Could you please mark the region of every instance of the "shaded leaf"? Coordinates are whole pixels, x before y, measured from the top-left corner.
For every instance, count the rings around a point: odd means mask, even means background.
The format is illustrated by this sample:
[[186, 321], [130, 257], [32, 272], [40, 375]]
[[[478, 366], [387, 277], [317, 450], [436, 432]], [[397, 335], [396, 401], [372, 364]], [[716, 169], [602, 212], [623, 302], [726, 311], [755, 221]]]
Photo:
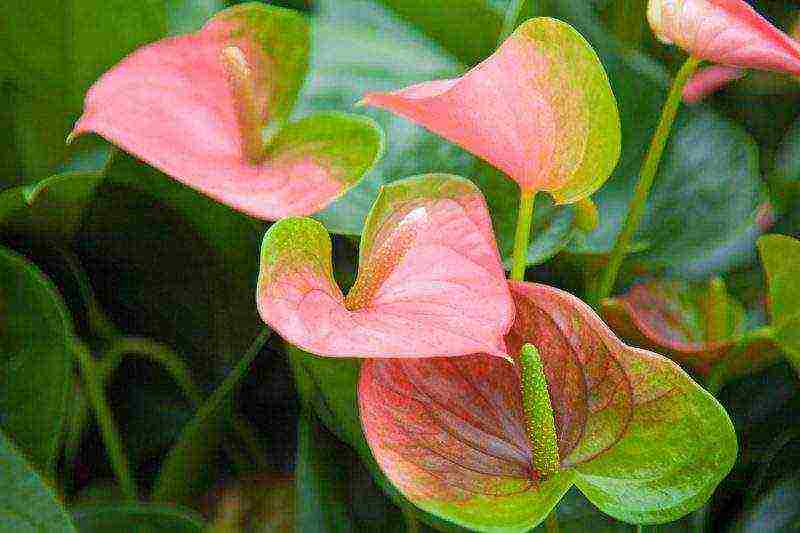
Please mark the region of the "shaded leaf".
[[662, 41], [668, 44], [675, 44], [697, 58], [730, 66], [787, 72], [796, 75], [800, 74], [800, 45], [790, 37], [773, 26], [743, 0], [649, 0], [647, 17], [655, 34]]
[[[523, 191], [549, 191], [558, 203], [571, 203], [590, 195], [602, 185], [615, 167], [620, 151], [620, 129], [616, 103], [606, 74], [595, 52], [580, 34], [568, 25], [555, 19], [537, 18], [526, 22], [488, 59], [460, 78], [427, 82], [389, 93], [369, 93], [364, 98], [364, 103], [392, 111], [437, 133], [488, 161], [517, 181]], [[536, 119], [523, 122], [520, 117]]]
[[331, 242], [323, 226], [310, 219], [285, 219], [271, 226], [264, 239], [257, 301], [262, 318], [288, 341], [312, 353], [338, 357], [415, 357], [432, 355], [459, 355], [483, 351], [502, 356], [506, 353], [502, 338], [511, 323], [513, 312], [484, 200], [474, 184], [456, 176], [435, 174], [402, 180], [384, 187], [368, 217], [360, 247], [359, 276], [345, 298], [331, 275]]
[[[314, 35], [311, 67], [308, 81], [298, 104], [298, 115], [316, 111], [350, 109], [368, 91], [386, 91], [411, 83], [458, 74], [461, 68], [455, 59], [396, 16], [371, 0], [323, 0], [315, 2], [317, 13], [313, 20]], [[460, 149], [402, 119], [378, 111], [361, 108], [357, 110], [377, 120], [385, 130], [388, 142], [386, 155], [360, 183], [326, 209], [314, 216], [332, 233], [360, 235], [367, 215], [382, 185], [407, 176], [430, 172], [446, 172], [468, 176], [473, 166], [474, 158]]]
[[73, 358], [71, 348], [73, 329], [70, 317], [54, 285], [34, 265], [10, 250], [0, 247], [0, 427], [6, 432], [37, 467], [49, 472], [55, 466], [59, 437], [67, 416], [67, 398], [71, 387]]
[[73, 518], [81, 533], [104, 533], [112, 531], [135, 531], [139, 533], [160, 533], [167, 531], [178, 533], [199, 533], [204, 531], [204, 524], [201, 518], [189, 510], [180, 508], [155, 504], [136, 503], [138, 504], [113, 504], [101, 505], [78, 508], [72, 511]]
[[796, 368], [800, 368], [800, 241], [784, 235], [768, 235], [759, 239], [758, 245], [769, 286], [769, 308], [772, 326], [775, 332], [775, 338], [787, 354]]
[[543, 484], [531, 464], [531, 448], [527, 440], [517, 369], [501, 359], [482, 356], [396, 360], [374, 358], [363, 363], [359, 387], [360, 412], [369, 444], [384, 472], [414, 504], [462, 525], [482, 530], [526, 530], [541, 521], [573, 481], [601, 511], [628, 522], [655, 523], [671, 521], [701, 506], [731, 467], [736, 454], [736, 441], [731, 422], [720, 405], [672, 362], [655, 354], [623, 345], [587, 306], [569, 294], [541, 285], [511, 282], [518, 315], [507, 340], [512, 353], [517, 353], [524, 342], [535, 343], [541, 354], [555, 417], [562, 472]]
[[73, 533], [77, 531], [58, 501], [55, 494], [43, 481], [1, 431], [0, 433], [0, 463], [2, 467], [0, 478], [0, 518], [3, 530], [48, 533]]
[[93, 199], [95, 191], [104, 178], [102, 172], [74, 172], [49, 177], [32, 185], [16, 187], [0, 192], [0, 231], [24, 235], [61, 244], [68, 244], [78, 229], [84, 210]]

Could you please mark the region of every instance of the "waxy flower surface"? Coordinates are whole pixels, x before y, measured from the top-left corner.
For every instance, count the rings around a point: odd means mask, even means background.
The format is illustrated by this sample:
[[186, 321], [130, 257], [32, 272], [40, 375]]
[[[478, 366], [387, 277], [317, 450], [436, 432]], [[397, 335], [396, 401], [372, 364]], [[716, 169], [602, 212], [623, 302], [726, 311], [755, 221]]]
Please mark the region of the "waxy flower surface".
[[659, 355], [623, 344], [584, 302], [558, 289], [532, 283], [510, 282], [516, 308], [516, 320], [507, 338], [510, 353], [519, 353], [524, 343], [534, 344], [541, 355], [554, 414], [561, 470], [547, 478], [534, 468], [523, 409], [518, 368], [503, 359], [478, 355], [454, 358], [403, 359], [370, 359], [362, 367], [359, 386], [360, 413], [367, 440], [382, 470], [413, 504], [461, 525], [481, 531], [527, 531], [542, 521], [573, 483], [603, 512], [630, 523], [669, 522], [701, 506], [733, 465], [737, 448], [733, 427], [721, 405], [671, 361]]
[[451, 356], [484, 352], [503, 357], [507, 356], [503, 338], [512, 322], [514, 311], [484, 198], [472, 182], [452, 175], [428, 175], [399, 181], [383, 188], [368, 217], [361, 241], [358, 277], [345, 298], [332, 276], [331, 241], [325, 228], [313, 219], [289, 218], [274, 224], [264, 237], [257, 297], [258, 308], [263, 320], [289, 342], [314, 354], [341, 357], [412, 357]]
[[587, 197], [602, 185], [616, 165], [620, 149], [620, 125], [616, 104], [607, 76], [595, 53], [581, 35], [565, 23], [550, 18], [536, 18], [522, 24], [500, 47], [494, 54], [460, 78], [420, 83], [395, 92], [366, 94], [363, 103], [386, 109], [423, 126], [486, 160], [516, 181], [524, 192], [548, 191], [558, 203], [572, 203]]
[[383, 144], [382, 133], [372, 121], [362, 117], [337, 113], [315, 114], [292, 123], [288, 121], [308, 66], [309, 30], [305, 18], [293, 11], [255, 4], [245, 4], [220, 12], [196, 33], [161, 40], [134, 52], [98, 80], [87, 93], [83, 114], [70, 137], [93, 132], [178, 180], [219, 201], [258, 218], [272, 220], [291, 215], [306, 215], [318, 212], [356, 183], [380, 155]]

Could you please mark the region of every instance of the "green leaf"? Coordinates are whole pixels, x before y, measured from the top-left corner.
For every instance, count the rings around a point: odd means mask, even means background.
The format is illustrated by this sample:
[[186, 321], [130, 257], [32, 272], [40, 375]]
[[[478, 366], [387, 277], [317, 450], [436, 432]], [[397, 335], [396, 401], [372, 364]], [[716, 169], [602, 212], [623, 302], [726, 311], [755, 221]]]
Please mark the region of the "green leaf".
[[77, 531], [70, 521], [68, 516], [56, 499], [56, 495], [43, 481], [1, 431], [0, 434], [0, 488], [0, 528], [5, 531], [48, 533], [73, 533]]
[[70, 346], [73, 330], [71, 319], [56, 288], [33, 264], [10, 250], [0, 247], [0, 366], [0, 426], [15, 442], [37, 467], [49, 472], [55, 464], [59, 438], [67, 413], [67, 400], [71, 385], [73, 360]]
[[161, 533], [167, 531], [177, 533], [201, 533], [204, 529], [205, 525], [201, 517], [186, 509], [156, 504], [111, 504], [77, 508], [72, 511], [74, 521], [81, 533], [106, 533], [114, 531], [127, 531], [139, 533]]
[[298, 454], [295, 472], [296, 494], [296, 519], [295, 526], [298, 531], [317, 531], [321, 532], [350, 531], [355, 529], [346, 505], [347, 499], [345, 483], [348, 475], [340, 459], [342, 444], [336, 442], [332, 437], [320, 424], [312, 412], [304, 410], [301, 414], [298, 429]]
[[758, 245], [768, 282], [771, 321], [775, 338], [792, 362], [796, 369], [800, 369], [800, 241], [784, 235], [768, 235], [759, 239]]
[[107, 181], [86, 213], [76, 242], [95, 285], [98, 298], [118, 322], [129, 324], [137, 334], [154, 338], [184, 354], [201, 382], [208, 383], [210, 376], [221, 374], [246, 348], [262, 327], [253, 302], [256, 285], [259, 247], [264, 225], [219, 204], [124, 154], [117, 154], [107, 172]]
[[445, 49], [465, 64], [471, 65], [488, 56], [494, 51], [503, 22], [503, 18], [497, 10], [490, 8], [485, 0], [381, 0], [379, 1], [416, 26], [425, 34], [436, 41]]
[[222, 0], [164, 0], [167, 14], [167, 24], [168, 30], [171, 35], [177, 35], [186, 33], [200, 29], [205, 23], [210, 18], [217, 12], [225, 8], [225, 2]]
[[66, 156], [67, 148], [64, 141], [81, 109], [84, 92], [101, 74], [139, 46], [166, 35], [166, 12], [162, 0], [144, 0], [132, 3], [125, 0], [35, 0], [31, 2], [8, 4], [0, 23], [0, 78], [9, 79], [14, 85], [14, 128], [20, 163], [27, 179], [46, 177]]
[[95, 191], [104, 178], [102, 172], [71, 172], [50, 177], [28, 186], [20, 186], [0, 192], [0, 232], [24, 235], [40, 240], [62, 244], [68, 244], [77, 230], [84, 210], [94, 197]]
[[[392, 90], [413, 83], [457, 75], [464, 70], [458, 62], [389, 11], [367, 0], [324, 0], [318, 5], [319, 13], [313, 21], [314, 37], [309, 78], [298, 104], [297, 114], [301, 116], [320, 110], [345, 110], [352, 107], [366, 92]], [[403, 119], [376, 110], [358, 110], [376, 119], [386, 132], [388, 152], [362, 182], [315, 217], [332, 233], [360, 235], [367, 214], [382, 185], [403, 177], [431, 171], [469, 175], [474, 157]]]
[[[737, 454], [737, 441], [732, 422], [721, 405], [674, 364], [646, 363], [645, 359], [630, 358], [623, 362], [636, 377], [634, 381], [634, 397], [637, 404], [623, 437], [613, 447], [590, 462], [577, 466], [576, 486], [602, 511], [626, 522], [639, 523], [666, 523], [681, 517], [698, 508], [708, 500], [722, 478], [730, 471]], [[699, 423], [704, 429], [702, 436], [696, 433]]]

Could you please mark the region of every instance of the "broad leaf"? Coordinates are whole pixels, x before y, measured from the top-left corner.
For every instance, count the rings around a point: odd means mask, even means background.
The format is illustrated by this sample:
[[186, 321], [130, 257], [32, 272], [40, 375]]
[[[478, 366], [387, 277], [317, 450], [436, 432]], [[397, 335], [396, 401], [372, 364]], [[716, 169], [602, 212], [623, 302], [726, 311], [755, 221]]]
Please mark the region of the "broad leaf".
[[200, 533], [206, 529], [201, 517], [186, 509], [155, 504], [140, 504], [109, 504], [78, 508], [73, 510], [73, 519], [81, 533], [104, 533], [112, 531], [134, 531], [138, 533], [161, 533], [167, 531], [178, 533]]
[[70, 317], [54, 285], [34, 265], [10, 250], [0, 247], [0, 428], [9, 435], [38, 468], [49, 472], [55, 464], [59, 437], [67, 415], [67, 398], [71, 387], [73, 358], [71, 348], [73, 329]]
[[0, 231], [26, 235], [34, 238], [66, 244], [72, 239], [80, 224], [83, 211], [92, 200], [96, 189], [105, 177], [99, 172], [76, 172], [57, 175], [40, 181], [33, 185], [16, 187], [0, 192]]
[[361, 240], [359, 274], [346, 298], [332, 278], [330, 238], [322, 225], [310, 219], [285, 219], [272, 226], [263, 239], [257, 301], [262, 318], [288, 341], [315, 354], [340, 357], [405, 357], [461, 355], [478, 352], [505, 355], [503, 339], [514, 313], [483, 197], [471, 182], [455, 176], [434, 174], [402, 180], [384, 187], [370, 213]]
[[626, 522], [655, 523], [671, 521], [701, 506], [732, 466], [736, 453], [736, 440], [731, 423], [721, 406], [672, 362], [656, 354], [623, 345], [587, 306], [567, 293], [541, 285], [511, 282], [518, 314], [507, 341], [513, 354], [525, 343], [535, 344], [541, 353], [555, 417], [562, 471], [544, 483], [532, 465], [530, 445], [526, 436], [518, 371], [505, 360], [479, 355], [465, 357], [395, 360], [374, 358], [363, 363], [359, 387], [360, 411], [367, 439], [380, 466], [396, 486], [416, 505], [457, 523], [483, 531], [524, 531], [540, 522], [573, 481], [600, 510]]
[[[320, 0], [315, 3], [317, 13], [313, 20], [313, 45], [309, 78], [298, 104], [298, 114], [320, 111], [350, 109], [368, 91], [386, 91], [409, 84], [437, 78], [457, 75], [463, 68], [456, 60], [398, 17], [371, 0]], [[332, 233], [360, 235], [366, 217], [382, 185], [407, 176], [430, 172], [445, 172], [468, 176], [473, 168], [474, 158], [462, 150], [400, 118], [375, 110], [359, 108], [358, 112], [364, 113], [377, 120], [385, 130], [388, 141], [386, 155], [362, 182], [315, 216]]]
[[537, 18], [522, 24], [496, 53], [461, 78], [428, 82], [390, 93], [369, 93], [363, 100], [367, 104], [387, 109], [427, 128], [488, 161], [517, 181], [524, 192], [548, 191], [560, 203], [571, 203], [589, 196], [603, 184], [615, 167], [620, 151], [620, 127], [616, 104], [607, 76], [595, 52], [582, 36], [567, 24], [549, 18]]
[[70, 521], [68, 516], [57, 500], [54, 491], [45, 484], [41, 478], [25, 460], [22, 455], [11, 443], [1, 431], [0, 434], [0, 462], [2, 466], [0, 478], [0, 520], [5, 531], [19, 531], [45, 533], [75, 533], [76, 529]]
[[775, 337], [797, 368], [800, 368], [800, 241], [784, 235], [769, 235], [761, 238], [758, 244], [769, 286], [769, 296], [771, 323], [775, 333]]
[[383, 148], [380, 130], [367, 119], [335, 113], [312, 116], [283, 128], [293, 107], [307, 68], [309, 39], [307, 24], [300, 14], [288, 10], [252, 3], [221, 12], [197, 33], [163, 40], [137, 51], [107, 73], [88, 91], [83, 114], [72, 135], [94, 132], [186, 184], [230, 206], [263, 219], [273, 220], [289, 215], [307, 215], [321, 209], [356, 183], [375, 161]]
[[697, 58], [730, 66], [779, 71], [796, 75], [800, 74], [800, 45], [790, 37], [773, 26], [743, 0], [648, 0], [648, 19], [656, 36], [665, 43], [675, 44]]
[[726, 357], [744, 332], [745, 312], [742, 305], [729, 296], [723, 286], [675, 281], [656, 281], [633, 286], [625, 295], [602, 302], [602, 315], [612, 329], [625, 340], [633, 345], [664, 353], [700, 372], [705, 373], [718, 361]]

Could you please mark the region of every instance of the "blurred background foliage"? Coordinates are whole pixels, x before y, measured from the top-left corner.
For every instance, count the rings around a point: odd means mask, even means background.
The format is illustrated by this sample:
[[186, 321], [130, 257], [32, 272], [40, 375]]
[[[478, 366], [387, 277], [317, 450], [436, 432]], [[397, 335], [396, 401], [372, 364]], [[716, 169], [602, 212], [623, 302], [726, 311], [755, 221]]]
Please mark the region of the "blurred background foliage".
[[[64, 499], [79, 530], [194, 531], [204, 516], [223, 532], [230, 524], [270, 522], [278, 532], [295, 525], [298, 531], [404, 531], [413, 511], [376, 470], [359, 428], [354, 396], [359, 362], [322, 360], [287, 347], [274, 335], [249, 371], [236, 396], [193, 428], [186, 426], [263, 328], [254, 304], [259, 242], [267, 225], [219, 205], [92, 136], [67, 145], [64, 140], [81, 111], [83, 95], [98, 76], [140, 45], [200, 27], [213, 13], [233, 3], [219, 0], [33, 0], [3, 6], [0, 22], [0, 294], [0, 427], [13, 444], [0, 441], [0, 461], [18, 449]], [[766, 231], [800, 234], [800, 85], [786, 77], [752, 72], [703, 103], [682, 108], [621, 285], [655, 277], [706, 279], [719, 274], [746, 307], [750, 327], [766, 323], [764, 279], [754, 243]], [[336, 278], [345, 288], [354, 281], [358, 233], [381, 184], [422, 172], [443, 171], [471, 177], [486, 194], [503, 256], [509, 256], [518, 194], [512, 182], [471, 155], [412, 124], [384, 113], [352, 107], [364, 93], [461, 73], [494, 51], [503, 21], [507, 0], [287, 0], [275, 3], [307, 12], [314, 30], [312, 65], [295, 114], [337, 108], [371, 115], [387, 130], [387, 156], [360, 185], [317, 216], [335, 233]], [[568, 21], [589, 39], [607, 69], [621, 111], [624, 150], [616, 172], [595, 198], [600, 210], [600, 227], [588, 235], [575, 227], [573, 209], [544, 203], [536, 209], [529, 278], [582, 293], [613, 245], [672, 74], [684, 59], [679, 52], [655, 42], [644, 17], [646, 0], [526, 0], [522, 18], [545, 15]], [[796, 376], [782, 363], [726, 386], [719, 396], [737, 425], [741, 453], [736, 467], [703, 511], [677, 524], [646, 530], [783, 531], [800, 526], [800, 403]], [[91, 350], [141, 493], [181, 507], [135, 504], [107, 507], [121, 498], [69, 346], [77, 338]], [[558, 508], [563, 531], [633, 531], [631, 527], [602, 516], [574, 490]], [[788, 1], [764, 0], [750, 2], [774, 23], [790, 32], [800, 18], [800, 8]], [[422, 524], [454, 530], [421, 513]], [[0, 493], [14, 488], [0, 478]]]

